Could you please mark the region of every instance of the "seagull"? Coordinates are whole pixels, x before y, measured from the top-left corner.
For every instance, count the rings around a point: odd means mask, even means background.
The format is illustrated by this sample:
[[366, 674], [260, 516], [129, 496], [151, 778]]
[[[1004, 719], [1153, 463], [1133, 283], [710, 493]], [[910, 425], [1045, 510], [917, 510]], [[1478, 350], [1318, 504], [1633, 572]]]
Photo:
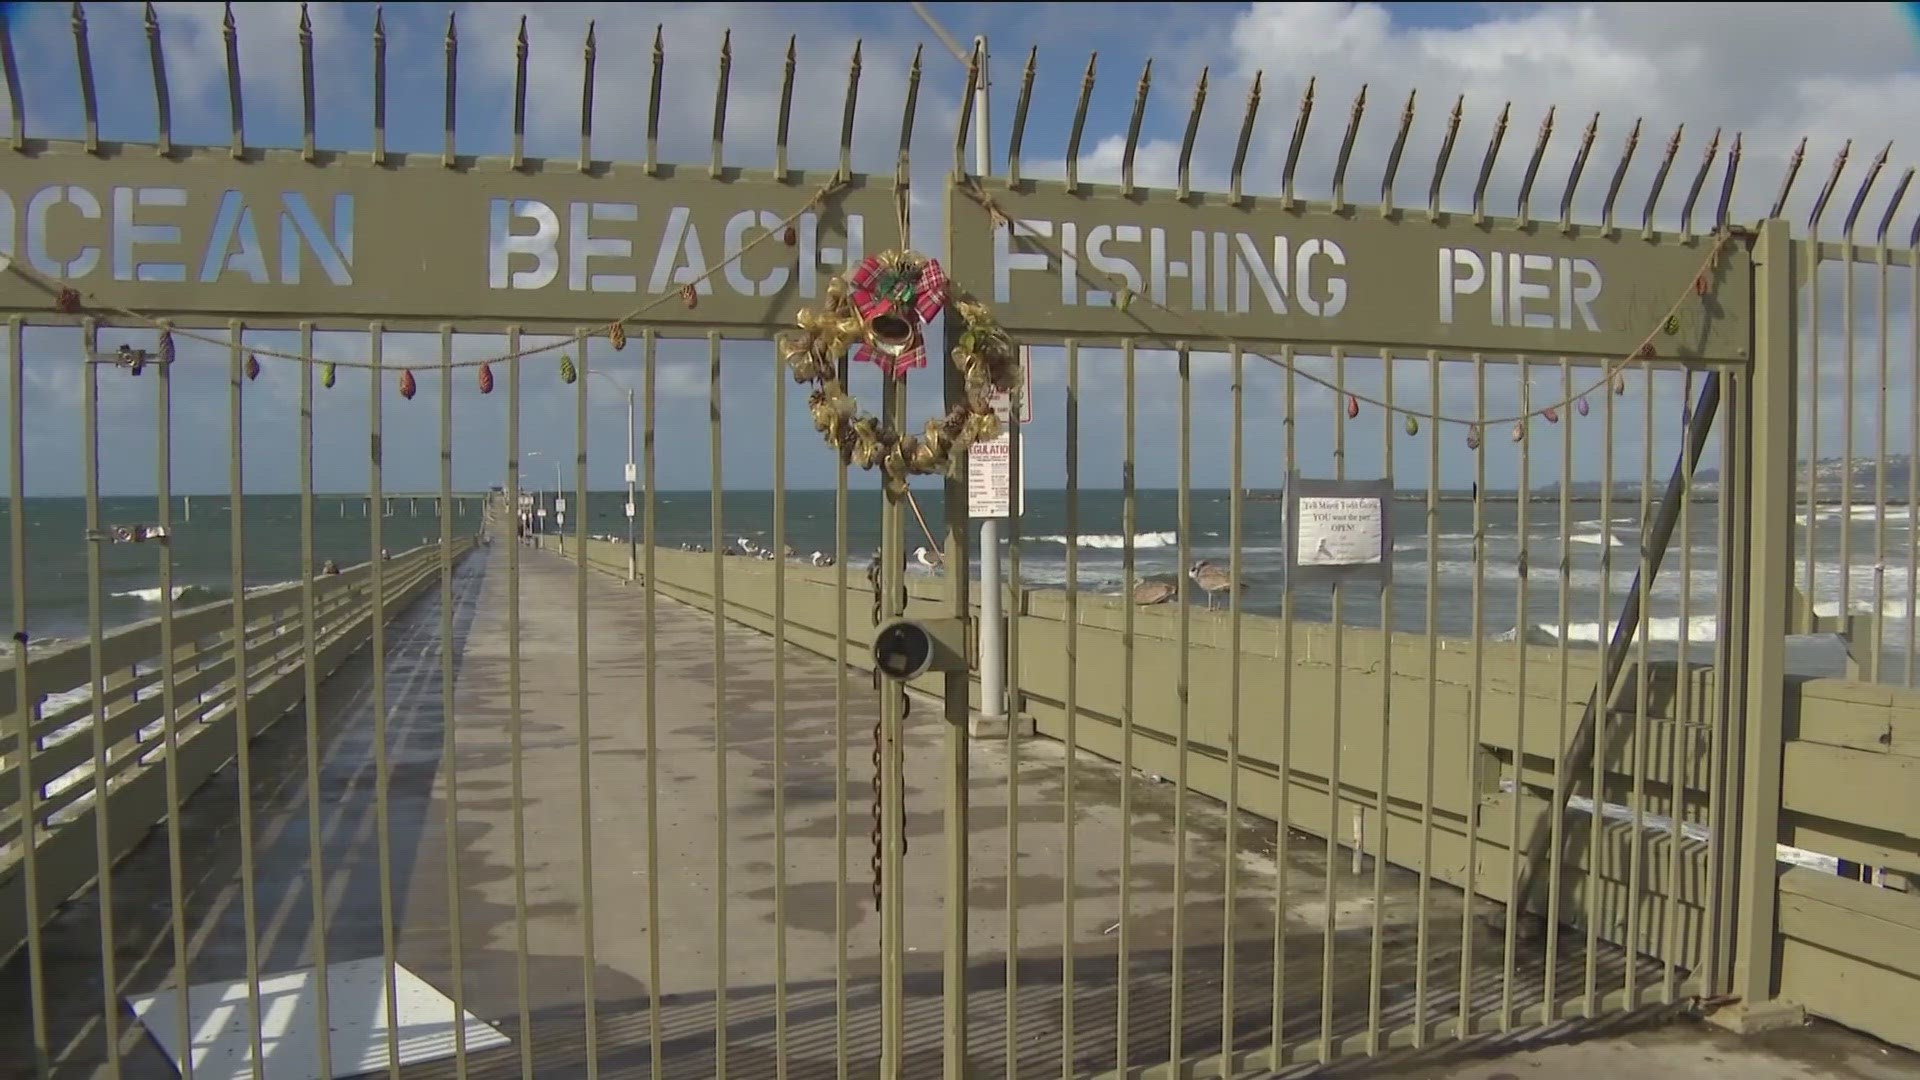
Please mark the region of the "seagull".
[[1143, 606], [1161, 604], [1169, 601], [1177, 595], [1178, 590], [1173, 583], [1165, 581], [1146, 581], [1137, 585], [1133, 591], [1133, 603]]
[[737, 538], [736, 544], [742, 553], [750, 556], [757, 555], [759, 550], [755, 544], [751, 539], [744, 537]]
[[1235, 589], [1236, 584], [1227, 571], [1205, 560], [1195, 561], [1189, 572], [1189, 576], [1208, 595], [1208, 606], [1210, 610], [1214, 607], [1214, 599], [1216, 595]]
[[834, 558], [830, 555], [825, 554], [819, 551], [816, 551], [811, 554], [810, 559], [811, 564], [816, 567], [830, 567], [834, 565]]
[[937, 555], [932, 553], [924, 546], [916, 548], [913, 554], [914, 558], [922, 567], [930, 569], [939, 569], [942, 565], [942, 559]]

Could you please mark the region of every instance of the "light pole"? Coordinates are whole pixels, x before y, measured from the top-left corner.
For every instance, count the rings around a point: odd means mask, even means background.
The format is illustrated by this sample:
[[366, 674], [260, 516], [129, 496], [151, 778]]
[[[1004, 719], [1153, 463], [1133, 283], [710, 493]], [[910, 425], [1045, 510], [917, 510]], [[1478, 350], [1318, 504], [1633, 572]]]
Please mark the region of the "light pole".
[[[990, 729], [1007, 716], [1006, 659], [1000, 552], [1001, 519], [990, 517], [980, 520], [981, 595], [980, 662], [982, 727]], [[980, 61], [974, 108], [976, 173], [983, 178], [990, 172], [990, 152], [988, 54], [985, 36], [975, 36], [975, 45]], [[920, 2], [911, 6], [963, 67], [968, 66], [972, 60]], [[1018, 412], [1009, 413], [1010, 438], [1020, 438]], [[1017, 513], [1021, 502], [1016, 492], [1008, 512]]]
[[635, 533], [637, 468], [636, 464], [634, 394], [633, 389], [616, 377], [601, 369], [589, 368], [588, 374], [601, 376], [625, 393], [626, 401], [627, 439], [627, 459], [625, 469], [626, 499], [624, 510], [627, 527], [628, 557], [628, 583], [637, 582], [637, 542]]
[[[535, 513], [533, 517], [533, 532], [537, 538], [547, 531], [546, 519], [547, 503], [547, 494], [543, 486], [536, 485]], [[523, 458], [533, 458], [542, 456], [540, 451], [525, 451]]]

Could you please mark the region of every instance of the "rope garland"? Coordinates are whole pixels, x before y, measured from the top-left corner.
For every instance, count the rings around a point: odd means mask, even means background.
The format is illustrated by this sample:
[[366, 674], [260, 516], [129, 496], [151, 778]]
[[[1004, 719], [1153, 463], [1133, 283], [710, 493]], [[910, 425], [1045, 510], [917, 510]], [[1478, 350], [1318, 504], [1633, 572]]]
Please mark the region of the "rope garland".
[[[1559, 409], [1580, 405], [1588, 395], [1611, 384], [1623, 392], [1616, 378], [1634, 361], [1653, 357], [1655, 339], [1676, 321], [1682, 306], [1691, 298], [1706, 295], [1710, 287], [1709, 275], [1717, 266], [1722, 251], [1733, 235], [1724, 229], [1717, 233], [1692, 280], [1629, 355], [1604, 363], [1602, 376], [1588, 387], [1565, 398], [1514, 416], [1486, 418], [1464, 418], [1399, 405], [1354, 392], [1327, 378], [1320, 377], [1294, 363], [1242, 345], [1231, 335], [1211, 326], [1192, 313], [1171, 308], [1150, 298], [1123, 288], [1116, 294], [1116, 303], [1123, 311], [1129, 303], [1142, 303], [1181, 322], [1196, 331], [1194, 336], [1241, 348], [1242, 354], [1266, 361], [1346, 398], [1349, 417], [1357, 411], [1357, 404], [1362, 402], [1409, 418], [1409, 432], [1416, 420], [1463, 425], [1475, 430], [1502, 424], [1521, 424], [1537, 415], [1557, 423]], [[1012, 228], [1012, 219], [970, 174], [962, 179], [960, 189], [987, 215], [995, 228]], [[1065, 253], [1047, 237], [1023, 236], [1021, 240], [1032, 241], [1066, 266]], [[1102, 290], [1114, 284], [1080, 269], [1075, 272], [1083, 283]]]
[[[495, 363], [508, 363], [570, 347], [578, 338], [607, 337], [618, 350], [626, 341], [625, 323], [636, 321], [676, 298], [691, 306], [699, 287], [775, 236], [784, 236], [797, 220], [849, 186], [847, 178], [837, 177], [818, 188], [807, 201], [772, 228], [750, 240], [736, 252], [718, 262], [674, 292], [663, 294], [642, 304], [616, 320], [579, 335], [565, 336], [549, 344], [522, 348], [486, 358], [451, 361], [451, 368], [484, 368]], [[164, 334], [222, 348], [232, 345], [232, 339], [170, 325], [170, 321], [114, 304], [100, 304], [94, 294], [73, 289], [25, 265], [20, 258], [8, 259], [6, 268], [38, 288], [55, 296], [55, 309], [66, 314], [78, 314], [84, 308], [112, 314], [134, 322], [143, 323]], [[302, 363], [309, 357], [264, 347], [248, 346], [250, 355]], [[325, 365], [372, 370], [377, 366], [368, 360], [325, 360]], [[379, 370], [390, 370], [398, 366], [381, 364]]]

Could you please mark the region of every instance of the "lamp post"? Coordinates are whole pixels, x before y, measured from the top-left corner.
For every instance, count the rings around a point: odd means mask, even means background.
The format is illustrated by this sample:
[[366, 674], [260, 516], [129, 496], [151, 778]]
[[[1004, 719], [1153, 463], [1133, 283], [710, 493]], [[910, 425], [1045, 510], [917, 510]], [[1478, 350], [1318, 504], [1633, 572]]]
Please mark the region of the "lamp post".
[[627, 458], [625, 468], [626, 502], [624, 509], [627, 527], [628, 565], [627, 580], [631, 583], [637, 581], [638, 557], [635, 529], [637, 468], [636, 464], [634, 394], [633, 389], [616, 377], [601, 369], [589, 368], [587, 373], [603, 377], [624, 393], [626, 398], [627, 444]]

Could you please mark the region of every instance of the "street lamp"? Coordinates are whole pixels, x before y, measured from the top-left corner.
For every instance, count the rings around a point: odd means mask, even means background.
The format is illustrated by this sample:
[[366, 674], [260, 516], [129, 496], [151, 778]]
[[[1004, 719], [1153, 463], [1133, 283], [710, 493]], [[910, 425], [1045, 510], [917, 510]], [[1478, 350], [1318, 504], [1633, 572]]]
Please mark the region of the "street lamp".
[[638, 557], [635, 531], [637, 466], [635, 459], [635, 427], [634, 392], [631, 387], [610, 373], [596, 368], [588, 368], [588, 375], [599, 375], [624, 392], [626, 399], [627, 437], [627, 459], [625, 467], [626, 501], [624, 510], [627, 524], [628, 558], [628, 582], [637, 582]]

